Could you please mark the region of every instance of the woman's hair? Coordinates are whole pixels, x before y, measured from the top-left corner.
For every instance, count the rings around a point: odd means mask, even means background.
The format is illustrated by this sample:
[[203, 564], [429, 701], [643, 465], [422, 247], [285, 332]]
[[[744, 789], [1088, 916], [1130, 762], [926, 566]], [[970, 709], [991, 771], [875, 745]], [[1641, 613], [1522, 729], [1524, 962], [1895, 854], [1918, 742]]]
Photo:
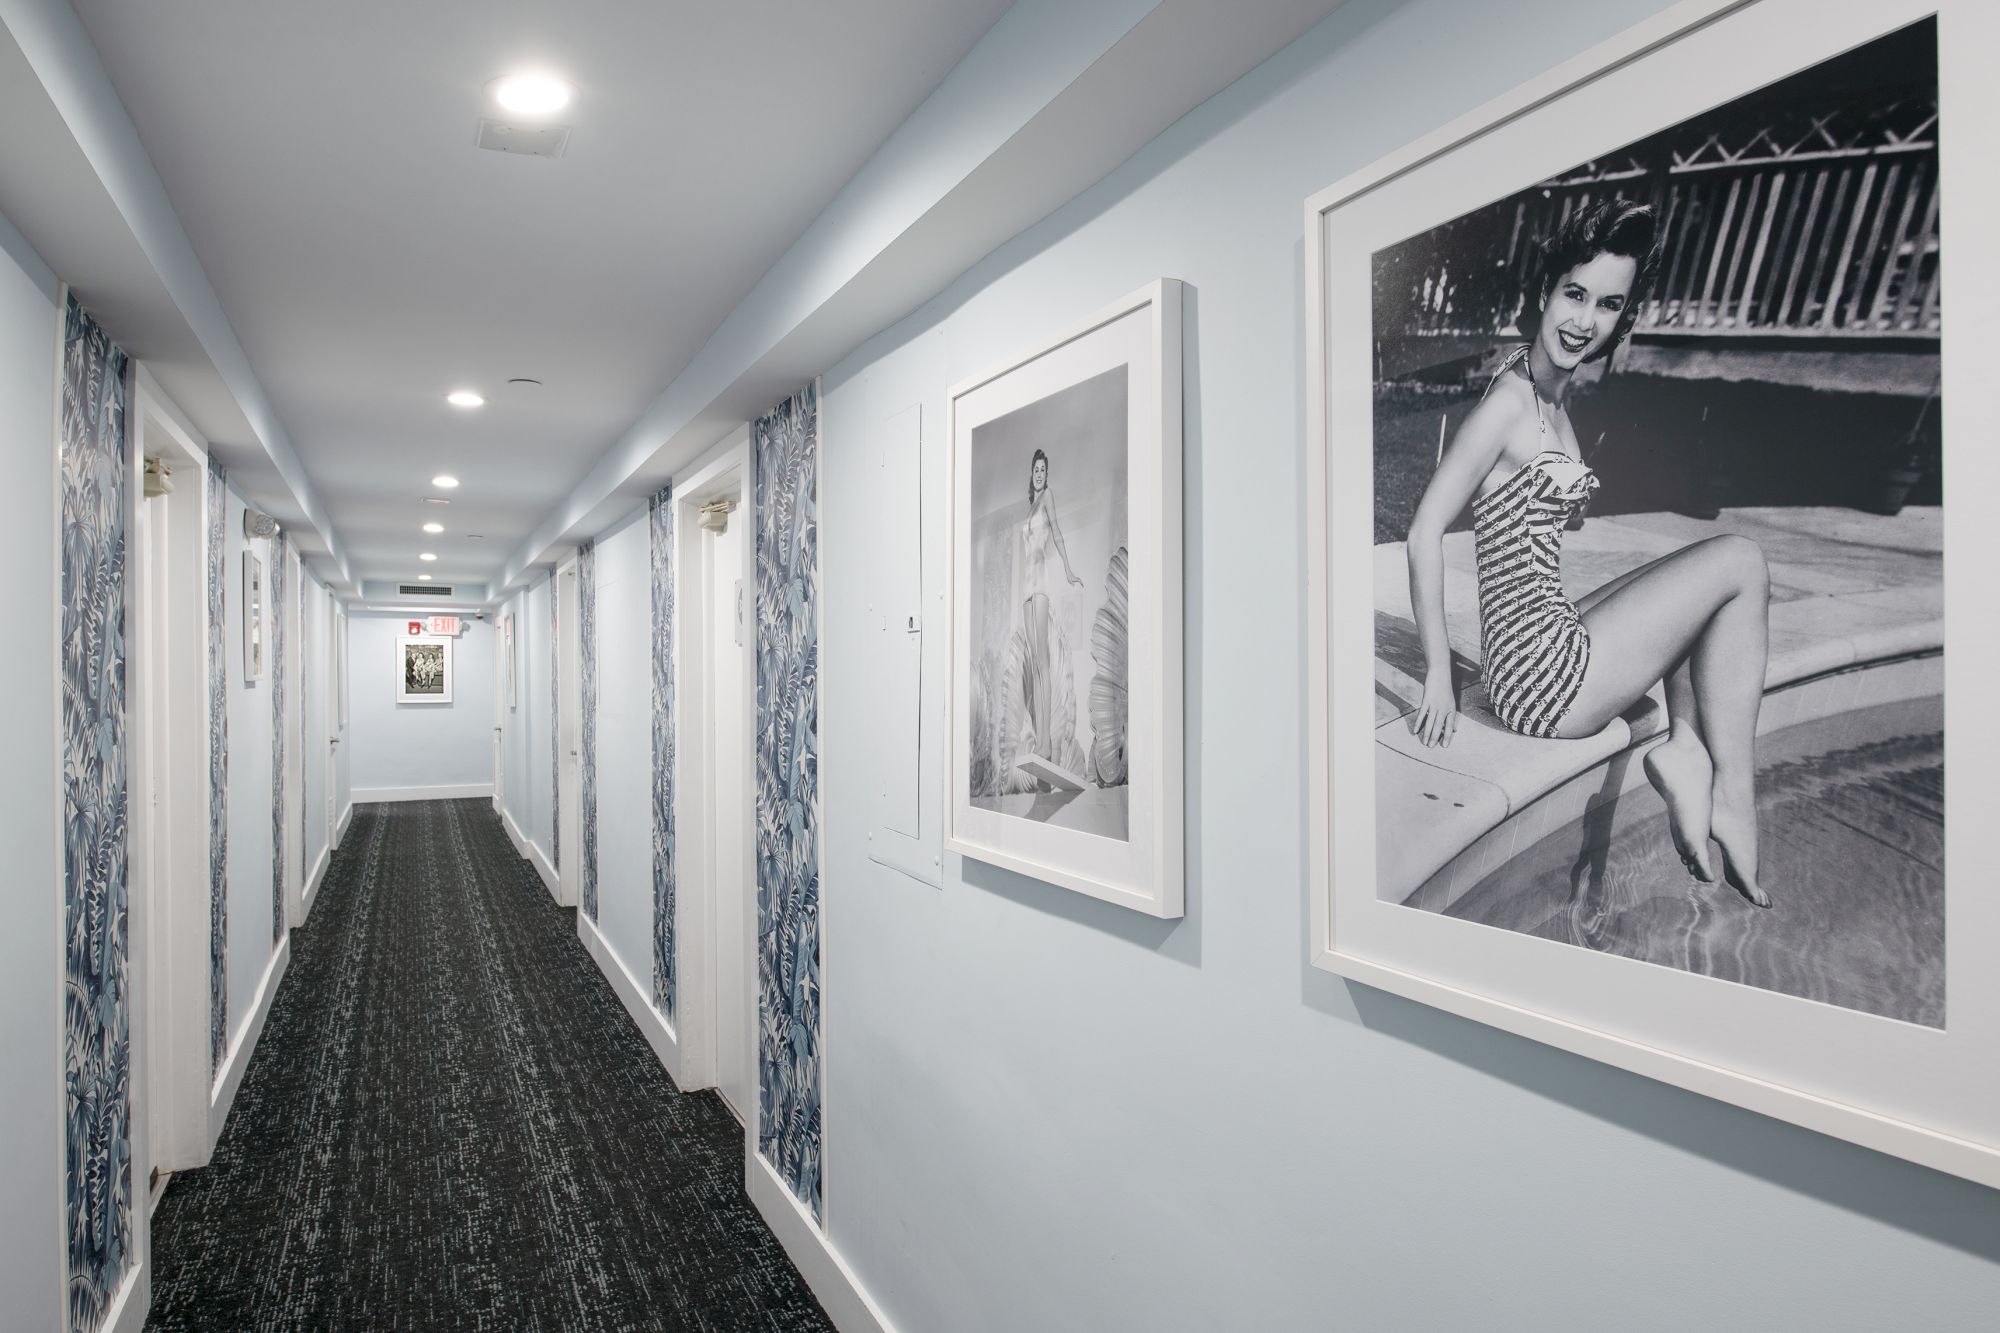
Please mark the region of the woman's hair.
[[[1045, 478], [1048, 461], [1046, 453], [1041, 449], [1037, 447], [1032, 456], [1029, 470], [1028, 499], [1032, 507], [1037, 492], [1034, 481], [1034, 468], [1037, 463], [1042, 464], [1045, 470]], [[1043, 484], [1046, 488], [1046, 479]]]
[[1612, 338], [1598, 355], [1605, 355], [1628, 336], [1656, 278], [1664, 244], [1657, 213], [1651, 206], [1612, 196], [1573, 210], [1540, 242], [1540, 279], [1527, 293], [1524, 330], [1539, 327], [1549, 290], [1568, 272], [1604, 253], [1634, 259], [1637, 269], [1627, 302], [1620, 315]]

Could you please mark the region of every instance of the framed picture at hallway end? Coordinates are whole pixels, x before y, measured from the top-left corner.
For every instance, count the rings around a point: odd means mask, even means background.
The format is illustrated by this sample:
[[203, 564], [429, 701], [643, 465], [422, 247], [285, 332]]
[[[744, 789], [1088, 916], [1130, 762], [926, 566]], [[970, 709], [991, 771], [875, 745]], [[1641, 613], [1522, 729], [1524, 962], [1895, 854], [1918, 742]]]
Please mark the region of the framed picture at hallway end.
[[396, 703], [401, 704], [451, 704], [453, 691], [452, 654], [453, 640], [448, 637], [414, 636], [404, 635], [397, 638], [396, 685]]
[[1687, 0], [1307, 201], [1310, 962], [1357, 981], [1927, 1166], [2000, 1187], [2000, 825], [1979, 815], [2000, 797], [2000, 720], [1979, 705], [1979, 680], [2000, 646], [1976, 573], [2000, 561], [2000, 530], [1977, 517], [2000, 491], [2000, 465], [1977, 433], [1977, 389], [1999, 349], [2000, 268], [1978, 230], [2000, 195], [1982, 147], [2000, 133], [2000, 98], [1978, 55], [2000, 41], [1996, 5], [1958, 0]]
[[965, 856], [1162, 918], [1183, 914], [1181, 285], [1164, 278], [951, 391], [949, 415], [949, 708], [947, 848]]

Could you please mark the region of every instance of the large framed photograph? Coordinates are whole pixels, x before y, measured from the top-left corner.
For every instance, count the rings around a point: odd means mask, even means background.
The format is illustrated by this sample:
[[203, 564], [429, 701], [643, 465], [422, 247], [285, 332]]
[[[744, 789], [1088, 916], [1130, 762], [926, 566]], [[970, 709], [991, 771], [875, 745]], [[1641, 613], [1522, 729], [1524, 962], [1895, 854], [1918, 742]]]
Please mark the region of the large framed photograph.
[[452, 700], [452, 638], [402, 635], [397, 640], [396, 702], [400, 704], [450, 704]]
[[[1948, 675], [2000, 648], [1993, 618], [1966, 610], [1976, 575], [1946, 584], [1944, 571], [1990, 568], [2000, 543], [1976, 517], [2000, 470], [1945, 403], [1973, 385], [1993, 336], [1978, 322], [2000, 285], [1973, 243], [1942, 262], [1944, 235], [1973, 236], [1995, 189], [1977, 148], [1998, 130], [1994, 95], [1966, 52], [1992, 49], [1991, 9], [1939, 0], [1691, 0], [1308, 201], [1311, 961], [1350, 978], [1947, 1171], [2000, 1185], [2000, 925], [1994, 821], [1971, 818], [2000, 788], [1982, 762], [2000, 728], [1978, 707], [1945, 707]], [[1945, 524], [1944, 476], [1975, 519]], [[1943, 335], [1948, 271], [1954, 329]]]
[[243, 677], [246, 683], [261, 680], [264, 675], [264, 659], [266, 600], [263, 563], [255, 551], [245, 550], [243, 554], [242, 591]]
[[502, 649], [504, 660], [506, 702], [510, 712], [518, 707], [517, 677], [517, 655], [514, 613], [508, 612], [502, 618]]
[[1181, 377], [1180, 284], [1160, 279], [1043, 346], [952, 389], [949, 414], [950, 590], [948, 849], [1161, 918], [1180, 916], [1183, 910], [1182, 759]]

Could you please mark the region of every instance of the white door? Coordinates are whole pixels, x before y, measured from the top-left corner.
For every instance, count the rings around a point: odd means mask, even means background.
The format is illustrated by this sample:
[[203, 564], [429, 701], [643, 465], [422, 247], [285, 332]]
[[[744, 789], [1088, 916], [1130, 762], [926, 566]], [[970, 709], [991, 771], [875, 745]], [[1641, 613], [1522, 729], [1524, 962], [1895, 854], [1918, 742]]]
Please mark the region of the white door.
[[493, 729], [493, 807], [497, 815], [505, 809], [505, 733], [504, 726], [509, 704], [507, 693], [507, 658], [511, 650], [505, 636], [505, 619], [495, 625], [494, 682], [495, 713]]
[[752, 960], [755, 897], [749, 873], [753, 860], [750, 844], [750, 689], [743, 535], [749, 524], [739, 510], [722, 533], [704, 531], [706, 582], [704, 634], [709, 695], [707, 713], [711, 828], [707, 829], [716, 916], [717, 971], [718, 1088], [739, 1119], [747, 1123], [755, 1107], [755, 1062], [752, 1051], [755, 971]]
[[139, 557], [132, 571], [136, 609], [132, 661], [134, 708], [132, 817], [135, 873], [129, 923], [136, 937], [134, 952], [142, 958], [142, 976], [132, 1034], [132, 1049], [145, 1092], [145, 1139], [138, 1165], [141, 1178], [147, 1181], [149, 1206], [157, 1201], [157, 1165], [170, 1159], [171, 1067], [159, 1038], [168, 1031], [169, 949], [165, 926], [172, 862], [172, 834], [164, 788], [170, 747], [167, 678], [168, 589], [171, 519], [166, 501], [138, 500], [133, 546]]
[[574, 562], [558, 570], [558, 669], [559, 720], [558, 735], [559, 804], [558, 902], [565, 906], [576, 906], [579, 898], [581, 857], [580, 658], [578, 573]]

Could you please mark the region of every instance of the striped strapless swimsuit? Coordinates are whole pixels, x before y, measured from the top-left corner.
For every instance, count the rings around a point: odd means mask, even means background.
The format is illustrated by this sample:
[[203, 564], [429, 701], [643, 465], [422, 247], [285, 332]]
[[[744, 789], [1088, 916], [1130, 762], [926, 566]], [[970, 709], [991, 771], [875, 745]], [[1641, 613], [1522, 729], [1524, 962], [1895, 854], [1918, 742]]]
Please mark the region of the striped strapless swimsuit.
[[[1562, 534], [1570, 517], [1600, 484], [1589, 468], [1559, 449], [1544, 449], [1473, 506], [1484, 668], [1492, 708], [1503, 724], [1518, 733], [1541, 738], [1552, 737], [1580, 690], [1590, 652], [1589, 634], [1573, 604], [1563, 595], [1559, 573]], [[1574, 472], [1574, 481], [1556, 480]]]

